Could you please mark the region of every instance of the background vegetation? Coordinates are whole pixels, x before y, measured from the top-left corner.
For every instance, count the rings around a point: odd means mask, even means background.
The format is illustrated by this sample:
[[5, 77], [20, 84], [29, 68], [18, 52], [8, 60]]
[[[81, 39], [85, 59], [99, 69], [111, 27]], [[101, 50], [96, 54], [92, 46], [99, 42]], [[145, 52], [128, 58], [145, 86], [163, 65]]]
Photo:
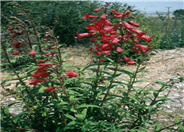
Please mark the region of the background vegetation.
[[[3, 31], [7, 30], [7, 23], [12, 21], [8, 18], [12, 15], [17, 15], [15, 14], [20, 13], [19, 10], [20, 7], [16, 5], [17, 3], [21, 6], [25, 8], [30, 9], [34, 20], [39, 28], [40, 25], [48, 27], [54, 29], [54, 32], [58, 38], [61, 43], [67, 46], [72, 45], [77, 45], [81, 44], [85, 46], [89, 45], [89, 39], [79, 40], [74, 39], [74, 36], [76, 36], [76, 31], [81, 32], [86, 32], [85, 25], [87, 25], [87, 21], [81, 18], [86, 13], [93, 14], [93, 9], [99, 7], [104, 3], [95, 1], [91, 2], [92, 1], [81, 1], [69, 2], [71, 1], [53, 2], [48, 1], [44, 2], [23, 2], [19, 1], [15, 2], [7, 2], [3, 1], [1, 10], [2, 14], [2, 29]], [[170, 49], [178, 47], [184, 47], [184, 22], [183, 9], [174, 11], [172, 18], [168, 15], [163, 15], [158, 13], [157, 16], [150, 16], [142, 14], [137, 11], [137, 17], [135, 21], [143, 25], [142, 29], [150, 34], [152, 34], [154, 38], [152, 44], [156, 48], [166, 49]], [[121, 10], [128, 5], [118, 3], [114, 3], [110, 6], [117, 10]]]

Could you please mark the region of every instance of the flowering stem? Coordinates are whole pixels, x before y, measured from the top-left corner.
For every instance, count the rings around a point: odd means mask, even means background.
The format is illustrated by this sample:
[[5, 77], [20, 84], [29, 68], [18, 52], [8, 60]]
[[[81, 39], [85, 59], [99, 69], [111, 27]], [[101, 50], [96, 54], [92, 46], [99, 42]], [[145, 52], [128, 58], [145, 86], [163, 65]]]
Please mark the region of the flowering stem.
[[94, 96], [93, 97], [95, 98], [98, 92], [97, 91], [98, 83], [99, 79], [100, 65], [100, 57], [98, 60], [98, 65], [96, 73], [96, 79], [94, 83], [94, 87], [93, 92], [94, 90]]
[[38, 44], [40, 54], [41, 53], [42, 53], [40, 42], [40, 39], [37, 32], [35, 24], [33, 21], [33, 19], [31, 15], [29, 13], [30, 20], [33, 28], [34, 34], [36, 37]]
[[[10, 65], [10, 66], [14, 73], [17, 77], [20, 83], [24, 86], [25, 86], [27, 92], [29, 95], [29, 90], [27, 89], [28, 87], [25, 83], [20, 77], [18, 73], [16, 72], [14, 67], [11, 62], [8, 56], [8, 54], [4, 45], [2, 43], [2, 48], [5, 54], [5, 56], [7, 60]], [[21, 90], [22, 96], [23, 98], [23, 94]]]
[[135, 82], [137, 75], [138, 72], [141, 64], [139, 63], [134, 74], [133, 79], [131, 76], [130, 81], [128, 87], [127, 95], [128, 97], [131, 90], [133, 87], [133, 85]]
[[100, 103], [100, 107], [102, 107], [108, 95], [109, 95], [110, 89], [113, 83], [115, 76], [117, 72], [118, 67], [118, 63], [116, 63], [114, 72], [112, 77], [114, 78], [110, 81], [109, 87], [108, 85], [108, 89], [103, 99], [101, 105]]
[[71, 102], [69, 93], [68, 93], [64, 87], [64, 77], [60, 77], [58, 72], [57, 71], [57, 75], [59, 82], [60, 80], [60, 86], [67, 98], [70, 104], [75, 108], [75, 104]]
[[58, 51], [59, 56], [58, 54], [59, 64], [62, 71], [62, 62], [63, 64], [61, 56], [61, 50], [60, 50], [58, 41], [54, 35], [53, 33], [54, 40], [56, 44]]

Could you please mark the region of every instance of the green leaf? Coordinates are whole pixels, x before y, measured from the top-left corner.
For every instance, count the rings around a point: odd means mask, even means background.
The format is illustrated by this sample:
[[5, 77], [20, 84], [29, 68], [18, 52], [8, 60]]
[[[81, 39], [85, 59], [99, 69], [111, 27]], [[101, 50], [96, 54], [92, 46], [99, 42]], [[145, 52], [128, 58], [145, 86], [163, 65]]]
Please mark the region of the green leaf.
[[63, 54], [62, 52], [61, 58], [64, 58], [68, 56], [70, 54], [68, 52], [64, 52]]
[[73, 116], [68, 114], [65, 114], [65, 116], [73, 121], [77, 119]]
[[[117, 69], [117, 71], [124, 73], [130, 76], [131, 77], [135, 76], [134, 75], [132, 72], [122, 69]], [[113, 71], [116, 70], [115, 68], [111, 67], [108, 67], [106, 68]]]
[[80, 120], [84, 120], [86, 116], [87, 110], [88, 109], [84, 109], [81, 114], [77, 114], [77, 116], [76, 117]]
[[100, 107], [96, 105], [91, 105], [83, 104], [78, 106], [77, 105], [77, 109], [84, 108], [90, 108], [88, 107], [95, 108], [100, 108]]

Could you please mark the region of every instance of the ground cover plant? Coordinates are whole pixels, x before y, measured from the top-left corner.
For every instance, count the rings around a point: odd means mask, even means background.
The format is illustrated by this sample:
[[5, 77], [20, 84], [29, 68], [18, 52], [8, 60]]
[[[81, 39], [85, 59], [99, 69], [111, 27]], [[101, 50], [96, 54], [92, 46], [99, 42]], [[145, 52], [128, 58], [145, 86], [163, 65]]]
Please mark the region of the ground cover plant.
[[[64, 60], [66, 54], [61, 50], [57, 39], [52, 30], [48, 29], [41, 41], [40, 38], [29, 13], [29, 9], [22, 9], [18, 16], [11, 17], [13, 22], [8, 29], [7, 36], [11, 40], [2, 42], [2, 49], [11, 69], [17, 80], [15, 90], [6, 92], [16, 97], [16, 102], [2, 107], [1, 114], [1, 127], [3, 131], [12, 132], [27, 131], [54, 132], [81, 132], [116, 132], [129, 131], [133, 132], [140, 131], [161, 131], [167, 129], [174, 131], [184, 131], [183, 120], [178, 117], [170, 126], [164, 126], [155, 121], [154, 115], [160, 112], [164, 112], [162, 108], [164, 103], [169, 100], [168, 94], [162, 94], [165, 90], [170, 89], [179, 81], [183, 81], [182, 76], [175, 80], [171, 79], [167, 83], [159, 82], [155, 82], [160, 85], [159, 89], [147, 86], [142, 87], [135, 84], [141, 81], [137, 76], [139, 73], [144, 72], [145, 65], [152, 47], [150, 43], [154, 38], [139, 29], [141, 25], [134, 21], [134, 14], [135, 10], [128, 6], [120, 12], [110, 8], [109, 3], [93, 10], [93, 14], [86, 13], [82, 18], [90, 23], [86, 26], [88, 32], [82, 33], [76, 32], [75, 39], [82, 39], [88, 36], [93, 44], [90, 49], [94, 61], [83, 68], [66, 64]], [[11, 58], [28, 58], [29, 64], [20, 71], [16, 70], [15, 66], [12, 65]], [[13, 114], [9, 112], [9, 108], [16, 103], [21, 103], [22, 111], [18, 114]], [[122, 63], [129, 65], [137, 65], [136, 71], [127, 71], [121, 67]], [[2, 81], [1, 85], [5, 90], [11, 79], [8, 78]], [[9, 46], [14, 47], [10, 49], [11, 55], [6, 51]], [[120, 78], [121, 74], [125, 74], [127, 78]], [[29, 18], [26, 22], [25, 17]], [[20, 40], [24, 37], [24, 41]]]

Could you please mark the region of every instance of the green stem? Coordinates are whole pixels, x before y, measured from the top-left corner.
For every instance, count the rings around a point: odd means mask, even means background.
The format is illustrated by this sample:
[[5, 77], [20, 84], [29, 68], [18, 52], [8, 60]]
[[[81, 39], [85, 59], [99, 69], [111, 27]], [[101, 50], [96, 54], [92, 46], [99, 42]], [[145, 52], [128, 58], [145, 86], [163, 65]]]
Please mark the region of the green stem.
[[96, 73], [96, 80], [95, 80], [93, 89], [94, 95], [93, 94], [94, 101], [98, 92], [97, 91], [97, 90], [99, 79], [100, 65], [100, 57], [98, 60], [98, 65]]
[[128, 87], [127, 96], [129, 96], [129, 94], [132, 88], [133, 88], [133, 84], [134, 84], [139, 70], [141, 64], [139, 63], [137, 67], [134, 75], [132, 79], [131, 77], [130, 80]]
[[42, 51], [40, 43], [40, 39], [37, 32], [35, 24], [33, 21], [33, 19], [31, 15], [29, 15], [30, 17], [31, 23], [33, 28], [34, 34], [36, 37], [38, 44], [40, 54], [41, 52], [42, 54]]
[[[7, 60], [10, 65], [10, 67], [14, 73], [17, 77], [20, 83], [24, 86], [25, 86], [27, 94], [30, 96], [32, 95], [29, 95], [29, 92], [28, 87], [25, 83], [20, 77], [18, 73], [16, 72], [14, 67], [11, 62], [8, 56], [5, 46], [3, 44], [1, 45], [3, 50], [5, 54], [5, 56]], [[21, 92], [23, 98], [24, 100], [24, 97], [22, 91]]]
[[107, 97], [108, 96], [112, 85], [116, 74], [117, 72], [118, 67], [118, 63], [116, 63], [114, 72], [112, 77], [113, 77], [111, 81], [110, 82], [109, 87], [108, 85], [108, 89], [103, 99], [101, 105], [100, 103], [100, 107], [102, 107]]

